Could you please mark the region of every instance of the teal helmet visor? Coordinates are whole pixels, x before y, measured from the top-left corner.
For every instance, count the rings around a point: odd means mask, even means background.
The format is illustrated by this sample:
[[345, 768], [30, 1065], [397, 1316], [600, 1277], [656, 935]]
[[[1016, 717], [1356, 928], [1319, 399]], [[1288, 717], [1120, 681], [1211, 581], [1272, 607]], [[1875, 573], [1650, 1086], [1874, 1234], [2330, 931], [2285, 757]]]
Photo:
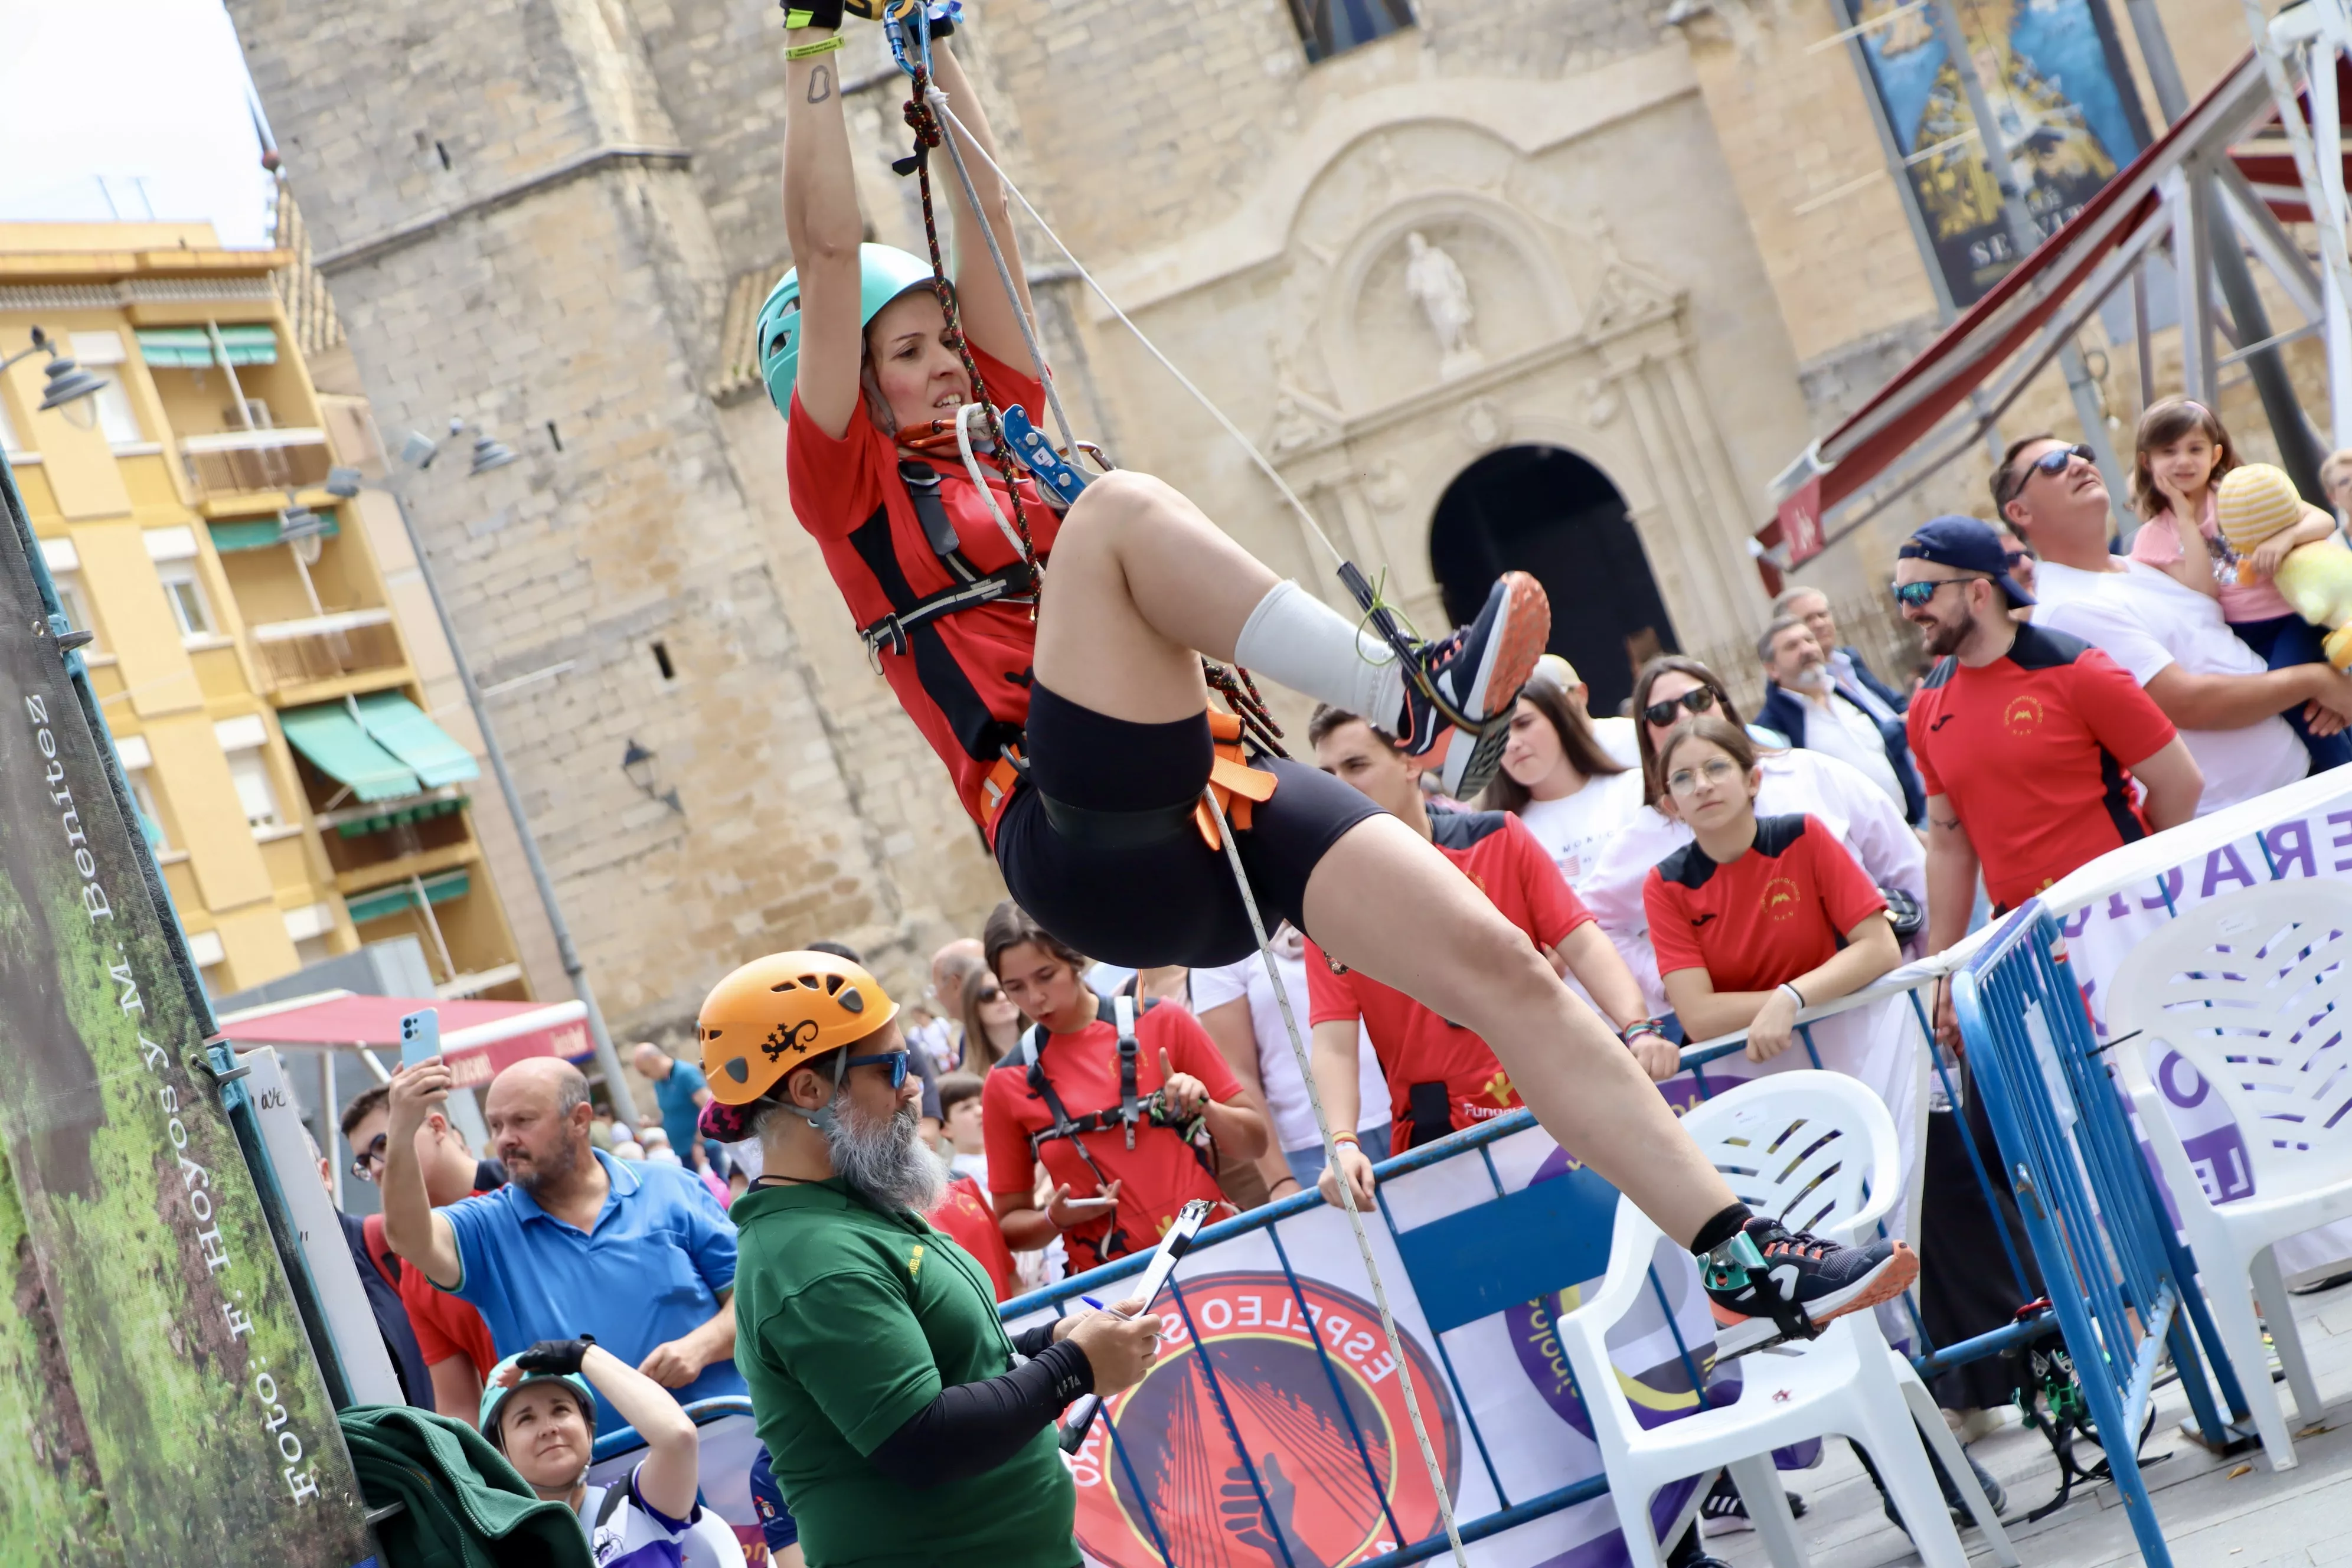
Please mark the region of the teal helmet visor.
[[522, 1373], [520, 1381], [512, 1388], [501, 1386], [498, 1379], [520, 1359], [520, 1352], [499, 1362], [486, 1380], [478, 1411], [478, 1430], [503, 1453], [503, 1444], [498, 1425], [506, 1401], [524, 1388], [539, 1383], [560, 1382], [568, 1384], [578, 1398], [592, 1440], [596, 1427], [596, 1405], [593, 1389], [582, 1374], [528, 1372]]
[[[756, 319], [756, 341], [761, 374], [776, 410], [788, 416], [802, 339], [800, 289], [796, 268], [784, 273], [764, 301]], [[919, 258], [893, 247], [868, 243], [859, 247], [861, 332], [891, 301], [917, 288], [930, 288], [935, 279], [930, 266]]]

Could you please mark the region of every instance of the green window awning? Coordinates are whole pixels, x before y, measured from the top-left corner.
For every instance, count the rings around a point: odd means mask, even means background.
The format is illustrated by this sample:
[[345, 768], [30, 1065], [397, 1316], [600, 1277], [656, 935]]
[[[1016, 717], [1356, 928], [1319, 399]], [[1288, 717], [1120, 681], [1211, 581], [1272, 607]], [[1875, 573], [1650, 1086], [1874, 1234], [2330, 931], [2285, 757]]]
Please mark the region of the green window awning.
[[[203, 327], [139, 329], [136, 333], [142, 353], [151, 368], [205, 369], [218, 363], [210, 332]], [[218, 330], [231, 365], [269, 365], [278, 363], [278, 346], [273, 328], [266, 325], [223, 325]]]
[[393, 807], [337, 824], [334, 831], [346, 840], [385, 831], [394, 827], [457, 813], [465, 807], [467, 799], [461, 795], [450, 798], [426, 800], [411, 806]]
[[423, 788], [415, 773], [367, 733], [343, 703], [336, 702], [284, 710], [278, 717], [289, 743], [322, 771], [349, 788], [362, 802], [372, 802], [420, 794]]
[[[215, 521], [210, 524], [210, 533], [216, 552], [223, 554], [275, 546], [282, 542], [279, 521], [273, 519]], [[317, 537], [335, 537], [340, 531], [332, 510], [320, 512], [323, 525]]]
[[[416, 906], [415, 885], [401, 883], [347, 898], [347, 909], [354, 925], [380, 919]], [[421, 885], [430, 903], [440, 904], [467, 895], [470, 890], [470, 874], [464, 869], [424, 879]]]
[[397, 691], [383, 691], [356, 698], [360, 724], [369, 737], [414, 772], [426, 789], [477, 779], [480, 772], [474, 756]]

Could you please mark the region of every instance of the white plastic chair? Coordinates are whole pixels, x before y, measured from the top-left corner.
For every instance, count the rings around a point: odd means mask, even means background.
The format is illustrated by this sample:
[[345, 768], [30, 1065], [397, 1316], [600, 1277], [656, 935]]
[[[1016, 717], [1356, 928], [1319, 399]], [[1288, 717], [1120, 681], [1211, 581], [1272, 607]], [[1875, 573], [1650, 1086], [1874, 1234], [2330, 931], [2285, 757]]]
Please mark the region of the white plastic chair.
[[[1931, 1442], [2000, 1563], [2014, 1568], [2018, 1558], [1956, 1440], [1909, 1363], [1889, 1347], [1872, 1310], [1853, 1311], [1831, 1322], [1816, 1340], [1777, 1346], [1745, 1357], [1739, 1399], [1644, 1430], [1609, 1361], [1608, 1338], [1647, 1286], [1651, 1265], [1688, 1269], [1693, 1264], [1638, 1208], [1620, 1200], [1607, 1276], [1590, 1301], [1559, 1321], [1559, 1336], [1591, 1420], [1630, 1559], [1636, 1568], [1662, 1568], [1649, 1509], [1657, 1489], [1680, 1479], [1727, 1468], [1777, 1568], [1800, 1568], [1805, 1560], [1770, 1455], [1775, 1448], [1833, 1433], [1859, 1441], [1870, 1454], [1927, 1568], [1963, 1568], [1968, 1560], [1920, 1442]], [[1864, 1086], [1842, 1075], [1807, 1069], [1759, 1078], [1692, 1109], [1683, 1123], [1745, 1204], [1789, 1226], [1845, 1242], [1874, 1237], [1878, 1220], [1908, 1194], [1901, 1177], [1895, 1130], [1887, 1110]]]
[[[2296, 1464], [2292, 1437], [2270, 1381], [2261, 1327], [2248, 1291], [2259, 1300], [2303, 1425], [2319, 1421], [2323, 1408], [2272, 1247], [2282, 1239], [2352, 1214], [2352, 1043], [2346, 1033], [2352, 972], [2352, 884], [2298, 879], [2238, 891], [2191, 907], [2131, 951], [2115, 975], [2108, 1026], [2118, 1040], [2117, 1068], [2180, 1216], [2212, 1313], [2274, 1470]], [[2188, 1060], [2238, 1124], [2254, 1191], [2245, 1197], [2216, 1205], [2167, 1110], [2153, 1073], [2168, 1050]]]

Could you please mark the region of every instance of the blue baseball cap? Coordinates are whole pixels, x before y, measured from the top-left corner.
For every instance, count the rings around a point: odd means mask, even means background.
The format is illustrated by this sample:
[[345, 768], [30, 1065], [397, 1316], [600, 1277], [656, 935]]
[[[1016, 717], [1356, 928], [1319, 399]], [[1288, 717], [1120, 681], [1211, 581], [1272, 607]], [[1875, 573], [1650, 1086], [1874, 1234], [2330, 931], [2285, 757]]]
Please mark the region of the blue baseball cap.
[[2007, 556], [1998, 533], [1987, 522], [1970, 516], [1948, 514], [1934, 518], [1920, 527], [1898, 551], [1898, 557], [1926, 561], [1959, 571], [1985, 574], [2002, 589], [2014, 607], [2032, 606], [2036, 601], [2010, 576]]

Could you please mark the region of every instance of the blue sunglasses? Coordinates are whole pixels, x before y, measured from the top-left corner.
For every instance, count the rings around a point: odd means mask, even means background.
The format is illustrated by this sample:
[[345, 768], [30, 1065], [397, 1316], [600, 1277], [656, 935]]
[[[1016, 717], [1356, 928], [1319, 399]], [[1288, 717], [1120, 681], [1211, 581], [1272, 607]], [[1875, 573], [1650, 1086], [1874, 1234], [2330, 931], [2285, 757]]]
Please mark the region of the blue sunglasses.
[[888, 1064], [890, 1068], [890, 1086], [894, 1091], [902, 1087], [908, 1074], [909, 1053], [905, 1048], [898, 1051], [852, 1056], [845, 1059], [845, 1069], [865, 1065]]

